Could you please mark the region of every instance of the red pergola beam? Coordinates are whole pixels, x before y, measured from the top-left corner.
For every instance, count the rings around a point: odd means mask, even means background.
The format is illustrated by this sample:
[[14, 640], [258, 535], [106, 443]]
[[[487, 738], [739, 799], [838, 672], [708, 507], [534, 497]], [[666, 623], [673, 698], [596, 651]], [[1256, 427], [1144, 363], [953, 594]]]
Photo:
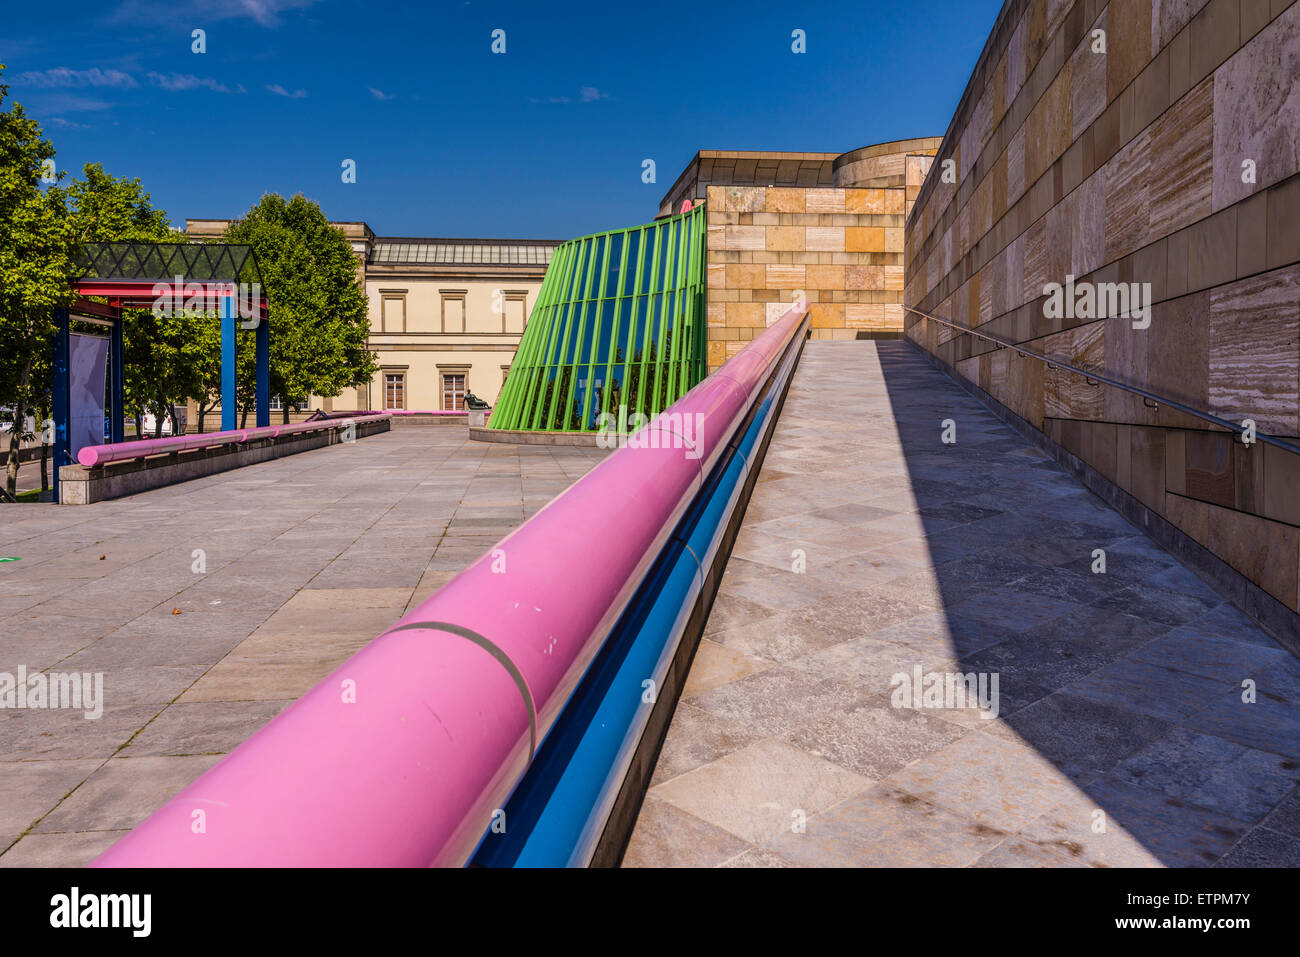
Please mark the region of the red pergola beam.
[[[138, 281], [87, 279], [72, 283], [73, 290], [81, 297], [96, 296], [108, 298], [114, 307], [151, 307], [160, 298], [155, 288], [165, 286], [171, 289], [176, 284], [166, 281]], [[194, 293], [205, 299], [217, 300], [234, 294], [234, 283], [186, 281], [181, 284], [181, 300], [188, 300]], [[259, 294], [254, 300], [263, 319], [267, 318], [267, 304], [265, 296]]]

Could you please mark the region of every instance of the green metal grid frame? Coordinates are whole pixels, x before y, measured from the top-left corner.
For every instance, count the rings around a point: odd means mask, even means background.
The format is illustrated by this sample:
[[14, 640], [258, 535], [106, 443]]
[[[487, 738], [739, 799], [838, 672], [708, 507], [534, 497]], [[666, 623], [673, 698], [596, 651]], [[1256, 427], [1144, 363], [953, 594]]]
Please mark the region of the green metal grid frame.
[[567, 242], [555, 251], [488, 427], [503, 430], [598, 432], [604, 415], [608, 432], [633, 430], [636, 415], [653, 416], [677, 400], [706, 374], [705, 253], [705, 218], [702, 204], [685, 213], [627, 229], [596, 234]]

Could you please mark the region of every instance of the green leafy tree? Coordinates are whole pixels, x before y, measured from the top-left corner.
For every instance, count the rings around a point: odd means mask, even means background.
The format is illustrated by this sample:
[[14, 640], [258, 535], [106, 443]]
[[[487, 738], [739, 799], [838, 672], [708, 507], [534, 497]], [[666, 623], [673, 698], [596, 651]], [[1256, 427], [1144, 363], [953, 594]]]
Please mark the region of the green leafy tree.
[[[277, 194], [266, 194], [244, 217], [227, 228], [224, 241], [249, 245], [255, 250], [270, 308], [271, 394], [284, 397], [284, 421], [288, 421], [290, 403], [306, 401], [310, 395], [334, 397], [345, 389], [368, 382], [378, 368], [373, 354], [366, 348], [369, 331], [367, 300], [357, 281], [357, 263], [352, 248], [341, 230], [331, 226], [318, 205], [300, 194], [288, 200]], [[253, 394], [253, 365], [250, 357], [240, 363], [240, 390], [245, 416]]]
[[[125, 410], [137, 419], [137, 435], [144, 412], [154, 414], [158, 436], [176, 404], [204, 393], [203, 377], [207, 363], [219, 362], [219, 344], [215, 358], [211, 353], [210, 323], [195, 317], [141, 309], [124, 309], [123, 313]], [[171, 230], [166, 212], [155, 207], [138, 178], [113, 177], [99, 163], [85, 164], [82, 179], [74, 180], [67, 190], [79, 241], [86, 243], [134, 242], [188, 242], [186, 235]]]
[[[52, 175], [54, 150], [36, 122], [28, 118], [19, 104], [6, 105], [8, 87], [0, 82], [0, 404], [10, 425], [5, 484], [11, 496], [15, 493], [24, 415], [40, 406], [48, 388], [50, 344], [55, 331], [51, 316], [55, 308], [69, 305], [73, 298], [68, 282], [76, 275], [76, 237], [68, 212], [66, 193], [57, 185], [58, 175]], [[43, 190], [41, 178], [56, 181]]]

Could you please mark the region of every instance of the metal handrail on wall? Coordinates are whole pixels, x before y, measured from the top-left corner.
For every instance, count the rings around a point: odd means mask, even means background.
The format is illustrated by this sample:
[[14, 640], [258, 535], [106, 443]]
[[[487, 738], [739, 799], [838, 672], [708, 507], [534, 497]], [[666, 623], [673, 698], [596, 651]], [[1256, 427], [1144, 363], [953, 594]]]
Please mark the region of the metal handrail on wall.
[[459, 866], [468, 861], [524, 776], [597, 656], [722, 461], [755, 405], [763, 402], [770, 377], [808, 321], [802, 301], [613, 453], [437, 592], [356, 654], [97, 859], [94, 866]]
[[[1116, 379], [1101, 373], [1080, 368], [1066, 362], [1001, 338], [907, 306], [902, 307], [906, 311], [957, 330], [995, 344], [1000, 348], [1012, 349], [1022, 356], [1036, 359], [1045, 363], [1048, 368], [1060, 368], [1083, 377], [1091, 384], [1105, 384], [1142, 397], [1147, 407], [1153, 409], [1163, 405], [1183, 413], [1213, 424], [1238, 436], [1243, 432], [1241, 425], [1187, 405], [1183, 403]], [[1256, 430], [1254, 439], [1300, 455], [1300, 447], [1283, 439]]]

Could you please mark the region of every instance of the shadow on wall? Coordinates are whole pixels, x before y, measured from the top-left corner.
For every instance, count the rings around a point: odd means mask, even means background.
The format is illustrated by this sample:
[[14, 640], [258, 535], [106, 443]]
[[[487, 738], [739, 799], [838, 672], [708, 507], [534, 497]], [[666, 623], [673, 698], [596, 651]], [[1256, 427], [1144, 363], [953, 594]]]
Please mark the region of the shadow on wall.
[[[879, 342], [876, 346], [911, 485], [924, 528], [930, 566], [891, 583], [935, 599], [941, 611], [877, 631], [872, 638], [933, 649], [915, 656], [922, 671], [998, 675], [999, 718], [989, 721], [970, 711], [956, 719], [988, 734], [972, 736], [970, 773], [998, 776], [1004, 799], [1034, 820], [1018, 836], [1061, 859], [1062, 850], [1081, 865], [1119, 866], [1161, 863], [1171, 866], [1258, 863], [1294, 841], [1256, 825], [1300, 782], [1300, 662], [1226, 601], [948, 378], [939, 374], [910, 342]], [[988, 737], [1027, 744], [1048, 763], [1002, 769], [988, 756], [1000, 746]], [[1078, 801], [1059, 803], [1061, 773], [1078, 788]], [[1256, 701], [1243, 704], [1243, 680], [1256, 683]], [[943, 441], [945, 419], [953, 426], [951, 445]]]

